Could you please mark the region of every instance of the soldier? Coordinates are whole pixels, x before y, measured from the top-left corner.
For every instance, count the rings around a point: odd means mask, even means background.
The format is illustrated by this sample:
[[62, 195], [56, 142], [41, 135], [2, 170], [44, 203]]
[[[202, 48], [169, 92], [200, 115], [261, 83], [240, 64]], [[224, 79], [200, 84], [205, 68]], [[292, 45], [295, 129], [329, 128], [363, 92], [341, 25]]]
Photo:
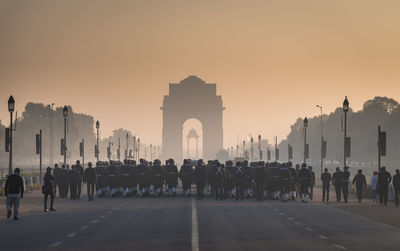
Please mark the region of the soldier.
[[305, 163], [303, 163], [300, 170], [299, 175], [300, 186], [301, 200], [303, 203], [307, 203], [308, 202], [309, 190], [311, 183], [311, 176], [309, 171], [307, 168], [307, 164]]
[[332, 180], [332, 185], [334, 185], [336, 194], [337, 202], [340, 202], [341, 200], [341, 189], [343, 178], [343, 172], [337, 166], [336, 171], [333, 175]]
[[396, 205], [397, 206], [399, 206], [399, 202], [400, 186], [400, 173], [399, 169], [396, 169], [396, 173], [393, 177], [393, 179], [392, 183], [394, 188], [394, 194]]
[[348, 193], [350, 178], [350, 172], [348, 171], [349, 167], [345, 165], [343, 173], [342, 187], [343, 197], [346, 204], [348, 201]]
[[250, 198], [252, 197], [251, 195], [252, 179], [253, 181], [252, 169], [249, 167], [248, 162], [246, 159], [244, 162], [243, 160], [243, 165], [242, 165], [244, 172], [245, 170], [246, 177], [246, 181], [245, 186], [244, 195], [246, 198]]
[[216, 187], [215, 177], [214, 173], [212, 169], [213, 169], [213, 165], [212, 160], [209, 160], [207, 163], [206, 167], [207, 179], [207, 185], [208, 189], [213, 197], [214, 196], [216, 195], [215, 185]]
[[258, 201], [262, 201], [264, 193], [265, 181], [266, 177], [266, 173], [264, 167], [264, 162], [258, 162], [256, 168], [255, 166], [254, 174], [254, 178], [256, 183], [257, 193], [257, 199]]
[[72, 165], [72, 167], [70, 171], [70, 199], [75, 200], [77, 199], [78, 185], [81, 179], [81, 178], [77, 170], [75, 165]]
[[139, 196], [143, 198], [147, 192], [148, 178], [148, 171], [146, 162], [144, 159], [140, 159], [140, 163], [137, 167], [136, 170], [135, 175], [138, 181], [139, 187]]
[[174, 161], [173, 159], [169, 159], [165, 170], [165, 179], [168, 191], [169, 196], [176, 196], [176, 188], [178, 184], [178, 172], [177, 168], [174, 163]]
[[121, 168], [120, 175], [121, 182], [120, 184], [122, 188], [122, 194], [125, 198], [126, 197], [131, 193], [130, 188], [131, 188], [130, 181], [131, 167], [132, 169], [131, 161], [125, 158], [123, 168]]
[[230, 161], [226, 161], [225, 170], [226, 175], [225, 180], [224, 189], [225, 193], [225, 197], [232, 198], [234, 195], [234, 171], [233, 162], [229, 160]]
[[78, 159], [76, 162], [75, 168], [76, 166], [76, 171], [78, 172], [81, 179], [78, 183], [77, 188], [77, 199], [79, 200], [80, 198], [82, 185], [82, 181], [84, 174], [84, 169], [80, 163], [80, 162]]
[[163, 171], [161, 166], [161, 162], [159, 159], [157, 159], [153, 161], [155, 162], [151, 168], [151, 174], [152, 184], [154, 188], [154, 193], [156, 197], [158, 197], [162, 194], [161, 193], [163, 182]]
[[84, 181], [87, 185], [87, 189], [88, 201], [92, 201], [93, 200], [94, 188], [96, 181], [96, 170], [92, 167], [92, 163], [90, 161], [88, 164], [88, 168], [85, 169], [84, 174]]
[[353, 185], [356, 184], [357, 197], [359, 202], [363, 201], [362, 200], [362, 193], [363, 189], [366, 189], [366, 179], [364, 175], [363, 176], [362, 171], [363, 170], [359, 169], [357, 174], [353, 179], [352, 183]]
[[240, 199], [239, 198], [243, 201], [244, 197], [244, 185], [246, 181], [246, 175], [244, 171], [241, 166], [241, 162], [237, 162], [235, 167], [235, 171], [234, 175], [236, 192], [236, 200]]
[[266, 183], [266, 190], [264, 196], [266, 199], [269, 198], [271, 199], [274, 198], [273, 183], [273, 171], [272, 164], [270, 163], [266, 163]]
[[311, 179], [310, 188], [310, 200], [313, 200], [313, 190], [315, 183], [315, 174], [312, 170], [312, 166], [307, 167], [309, 168], [310, 175]]
[[48, 196], [50, 196], [50, 211], [55, 211], [54, 206], [53, 208], [54, 200], [54, 178], [52, 174], [51, 173], [51, 167], [48, 167], [44, 176], [43, 181], [42, 193], [44, 194], [44, 211], [47, 212], [49, 211], [47, 207], [47, 204]]
[[70, 176], [69, 165], [68, 168], [64, 165], [62, 165], [62, 169], [60, 171], [60, 181], [59, 185], [60, 189], [60, 195], [62, 199], [67, 199], [69, 187], [70, 180]]
[[[60, 176], [60, 169], [58, 165], [59, 164], [55, 164], [54, 171], [53, 170], [54, 180], [54, 196], [56, 196], [57, 190], [57, 186], [59, 186]], [[60, 187], [59, 190], [59, 195], [61, 198], [60, 191]]]
[[296, 197], [299, 197], [300, 193], [300, 186], [299, 179], [300, 165], [298, 164], [296, 164], [296, 171], [295, 169], [296, 175]]
[[105, 196], [107, 192], [108, 179], [107, 172], [108, 162], [102, 162], [100, 161], [96, 163], [96, 167], [95, 169], [97, 177], [96, 178], [96, 189], [98, 197], [100, 198]]
[[324, 171], [325, 172], [321, 174], [322, 190], [323, 190], [322, 201], [324, 202], [326, 197], [326, 200], [328, 203], [329, 199], [329, 192], [331, 180], [332, 178], [330, 173], [329, 173], [327, 168], [325, 168]]
[[287, 202], [288, 198], [289, 200], [290, 184], [290, 174], [289, 170], [286, 166], [286, 164], [282, 164], [280, 170], [280, 180], [282, 195], [282, 201]]
[[202, 159], [199, 159], [195, 168], [193, 175], [194, 181], [196, 182], [197, 194], [198, 199], [202, 199], [204, 196], [204, 192], [206, 180], [206, 170]]
[[224, 166], [219, 163], [218, 160], [214, 160], [213, 163], [213, 167], [212, 169], [215, 176], [215, 182], [216, 188], [215, 186], [216, 192], [215, 194], [216, 200], [223, 200], [224, 198], [224, 189], [225, 175]]
[[290, 180], [290, 194], [291, 200], [295, 200], [296, 191], [297, 181], [296, 170], [292, 167], [292, 163], [290, 161], [288, 164], [289, 168]]
[[273, 197], [275, 200], [279, 200], [280, 198], [281, 181], [280, 176], [280, 169], [278, 168], [279, 164], [275, 162], [276, 163], [272, 163], [270, 174], [271, 174], [271, 190], [272, 188], [271, 192], [273, 193]]
[[385, 204], [385, 206], [387, 205], [388, 195], [388, 186], [390, 183], [392, 179], [390, 173], [386, 171], [386, 167], [382, 167], [378, 175], [378, 182], [377, 186], [379, 190], [379, 196], [380, 204]]
[[185, 197], [187, 196], [191, 196], [191, 187], [193, 180], [193, 167], [191, 163], [191, 160], [187, 159], [185, 159], [183, 164], [179, 172], [179, 178], [181, 179], [182, 183], [183, 193]]

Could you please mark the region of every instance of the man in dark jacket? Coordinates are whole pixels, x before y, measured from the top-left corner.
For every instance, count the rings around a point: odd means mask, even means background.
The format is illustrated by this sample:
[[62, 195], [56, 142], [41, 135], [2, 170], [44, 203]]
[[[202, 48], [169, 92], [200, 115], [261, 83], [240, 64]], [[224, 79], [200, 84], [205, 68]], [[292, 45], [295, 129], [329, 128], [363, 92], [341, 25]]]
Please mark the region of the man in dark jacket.
[[332, 180], [332, 185], [334, 185], [335, 189], [337, 202], [341, 201], [341, 189], [343, 177], [343, 174], [341, 170], [337, 166], [336, 171], [333, 175]]
[[264, 162], [258, 162], [256, 166], [255, 167], [254, 174], [254, 178], [256, 183], [257, 193], [257, 199], [258, 201], [262, 201], [263, 197], [265, 184], [266, 174], [264, 167]]
[[199, 159], [197, 165], [194, 170], [193, 177], [196, 184], [197, 191], [197, 195], [198, 199], [202, 199], [204, 196], [204, 192], [206, 180], [206, 170], [202, 159]]
[[79, 174], [80, 180], [78, 181], [77, 188], [77, 199], [80, 199], [81, 192], [82, 186], [82, 182], [84, 174], [84, 169], [82, 165], [81, 165], [79, 160], [77, 160], [76, 163], [75, 168], [76, 166], [76, 170]]
[[359, 202], [363, 201], [362, 200], [362, 193], [363, 189], [366, 189], [366, 179], [364, 175], [363, 176], [362, 171], [363, 170], [359, 169], [357, 174], [353, 179], [352, 184], [356, 184], [357, 196]]
[[307, 203], [308, 201], [309, 194], [309, 190], [311, 183], [311, 175], [308, 169], [307, 168], [307, 164], [305, 163], [303, 163], [300, 170], [299, 174], [300, 190], [301, 196], [301, 200], [303, 203]]
[[321, 174], [322, 187], [323, 191], [322, 201], [325, 201], [325, 197], [327, 202], [329, 201], [329, 193], [331, 178], [331, 174], [329, 173], [327, 168], [325, 168], [324, 171], [325, 172]]
[[85, 169], [84, 174], [84, 183], [85, 181], [87, 185], [87, 189], [88, 201], [92, 201], [93, 199], [94, 191], [94, 187], [96, 183], [96, 170], [92, 167], [92, 163], [90, 161], [88, 164], [88, 168]]
[[348, 201], [348, 192], [350, 181], [350, 172], [348, 171], [349, 167], [345, 165], [343, 173], [342, 187], [343, 197], [346, 204]]
[[378, 175], [378, 181], [377, 185], [379, 192], [379, 196], [380, 204], [385, 204], [385, 206], [387, 205], [388, 195], [388, 186], [390, 183], [392, 179], [390, 173], [386, 171], [386, 167], [382, 167]]
[[396, 206], [399, 206], [399, 201], [400, 185], [400, 172], [398, 168], [396, 171], [396, 173], [393, 177], [393, 181], [392, 181], [394, 189]]
[[44, 211], [47, 212], [49, 211], [47, 207], [48, 196], [49, 197], [50, 195], [50, 211], [55, 211], [54, 206], [53, 208], [54, 200], [54, 178], [52, 174], [51, 173], [51, 167], [47, 167], [46, 174], [44, 175], [43, 182], [42, 192], [44, 195]]
[[178, 171], [173, 159], [169, 159], [165, 168], [165, 176], [166, 188], [167, 186], [169, 196], [176, 196], [176, 190], [178, 183]]
[[245, 172], [242, 167], [240, 162], [237, 162], [235, 167], [235, 171], [234, 175], [236, 192], [236, 200], [237, 200], [240, 198], [242, 201], [244, 197], [244, 189], [246, 180], [246, 176]]
[[9, 219], [11, 215], [12, 209], [13, 207], [14, 209], [14, 220], [18, 220], [19, 198], [23, 198], [24, 190], [24, 185], [22, 177], [18, 174], [20, 174], [20, 170], [19, 168], [15, 168], [14, 173], [7, 178], [5, 185], [5, 195], [7, 198], [6, 202], [7, 210], [7, 219]]

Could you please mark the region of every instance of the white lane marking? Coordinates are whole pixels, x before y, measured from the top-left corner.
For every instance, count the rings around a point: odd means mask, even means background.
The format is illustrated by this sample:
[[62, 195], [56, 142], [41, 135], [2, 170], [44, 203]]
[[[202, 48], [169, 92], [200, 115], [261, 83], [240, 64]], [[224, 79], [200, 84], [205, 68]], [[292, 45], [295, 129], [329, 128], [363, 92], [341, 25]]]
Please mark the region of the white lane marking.
[[339, 249], [344, 250], [346, 250], [346, 247], [336, 244], [334, 244], [332, 245]]
[[305, 230], [310, 232], [314, 231], [310, 228], [306, 227]]
[[65, 236], [69, 238], [76, 236], [75, 235], [77, 234], [75, 233], [71, 233]]
[[98, 220], [93, 220], [90, 222], [94, 224], [98, 223]]
[[297, 225], [304, 225], [302, 223], [298, 222], [294, 223]]
[[191, 250], [194, 251], [199, 251], [199, 241], [198, 222], [197, 211], [196, 202], [193, 196], [192, 201], [192, 236], [191, 243], [192, 245]]
[[60, 241], [56, 242], [55, 242], [50, 245], [50, 247], [56, 247], [62, 244], [62, 242]]
[[105, 215], [102, 215], [98, 217], [102, 218], [105, 218], [107, 216]]
[[326, 236], [320, 235], [318, 237], [324, 240], [328, 239]]
[[278, 213], [282, 216], [284, 216], [286, 214], [284, 213]]
[[288, 220], [292, 221], [294, 219], [291, 217], [286, 217], [286, 220]]
[[89, 228], [87, 227], [89, 226], [85, 225], [81, 227], [80, 230], [83, 230]]
[[272, 209], [276, 212], [278, 212], [278, 209]]

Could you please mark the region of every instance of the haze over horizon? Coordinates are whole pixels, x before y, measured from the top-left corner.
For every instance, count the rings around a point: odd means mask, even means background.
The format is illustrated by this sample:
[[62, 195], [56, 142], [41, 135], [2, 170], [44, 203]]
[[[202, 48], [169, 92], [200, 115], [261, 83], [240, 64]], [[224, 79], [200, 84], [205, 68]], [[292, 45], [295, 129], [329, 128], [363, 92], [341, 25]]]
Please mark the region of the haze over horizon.
[[160, 109], [164, 95], [168, 95], [168, 83], [178, 83], [189, 75], [195, 75], [207, 82], [217, 84], [217, 95], [221, 95], [224, 106], [224, 146], [236, 145], [237, 135], [243, 138], [250, 134], [263, 136], [271, 141], [276, 134], [279, 139], [285, 138], [295, 120], [299, 117], [319, 115], [317, 104], [322, 105], [325, 113], [330, 113], [342, 104], [344, 96], [348, 95], [351, 108], [356, 111], [362, 109], [363, 102], [376, 96], [387, 96], [400, 101], [400, 74], [398, 67], [400, 60], [400, 17], [398, 13], [400, 1], [291, 1], [192, 1], [42, 1], [32, 2], [0, 0], [0, 98], [0, 119], [8, 125], [9, 115], [6, 104], [9, 94], [14, 95], [19, 116], [27, 102], [53, 103], [57, 106], [71, 105], [76, 112], [89, 114], [101, 122], [104, 137], [111, 135], [113, 129], [125, 128], [140, 136], [146, 142], [161, 145], [162, 113]]

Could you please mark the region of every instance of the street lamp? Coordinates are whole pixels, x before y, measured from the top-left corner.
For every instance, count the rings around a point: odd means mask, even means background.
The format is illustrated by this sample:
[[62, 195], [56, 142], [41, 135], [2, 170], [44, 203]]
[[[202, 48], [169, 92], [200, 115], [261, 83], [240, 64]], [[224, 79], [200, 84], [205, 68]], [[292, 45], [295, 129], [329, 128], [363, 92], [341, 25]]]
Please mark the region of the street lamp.
[[96, 123], [97, 137], [97, 142], [96, 153], [97, 163], [99, 160], [99, 133], [100, 123], [97, 119]]
[[306, 116], [303, 122], [304, 130], [304, 162], [302, 163], [306, 163], [306, 156], [307, 150], [306, 152], [307, 148], [306, 150], [307, 144], [306, 140], [307, 136], [307, 134], [308, 120]]
[[64, 161], [64, 165], [66, 165], [66, 155], [67, 149], [66, 144], [67, 146], [66, 141], [67, 124], [68, 109], [66, 105], [65, 105], [63, 109], [64, 125], [64, 142], [63, 147]]
[[13, 122], [13, 113], [15, 109], [15, 101], [12, 95], [9, 97], [8, 104], [8, 109], [10, 113], [10, 120], [9, 137], [9, 175], [13, 174], [12, 173], [12, 140]]
[[321, 173], [322, 175], [323, 167], [323, 146], [324, 142], [323, 133], [323, 115], [322, 108], [323, 110], [322, 106], [318, 105], [315, 106], [318, 108], [320, 108], [321, 116], [320, 115], [321, 119]]
[[345, 167], [347, 163], [346, 161], [346, 157], [347, 151], [346, 147], [347, 131], [347, 114], [349, 110], [349, 102], [347, 98], [347, 96], [345, 96], [345, 99], [343, 103], [344, 121], [344, 165]]

